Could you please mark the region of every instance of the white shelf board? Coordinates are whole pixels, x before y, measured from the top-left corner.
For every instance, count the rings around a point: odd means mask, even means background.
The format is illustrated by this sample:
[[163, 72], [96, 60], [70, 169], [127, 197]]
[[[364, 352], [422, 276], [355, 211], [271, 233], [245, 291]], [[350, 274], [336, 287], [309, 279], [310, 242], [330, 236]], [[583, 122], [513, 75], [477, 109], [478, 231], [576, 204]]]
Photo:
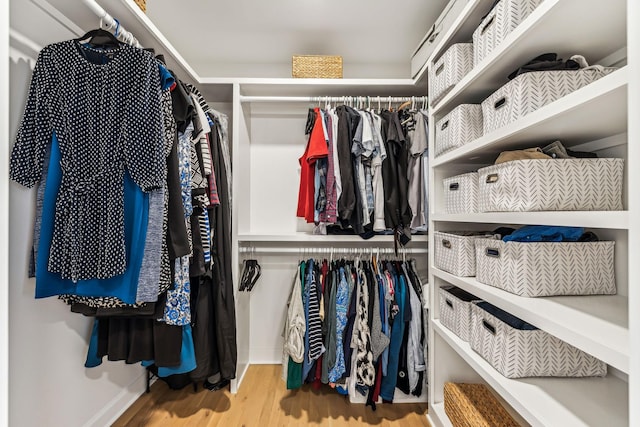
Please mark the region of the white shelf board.
[[[378, 96], [426, 96], [426, 85], [417, 85], [413, 79], [313, 79], [291, 78], [239, 78], [233, 80], [240, 84], [241, 95], [250, 96], [361, 96], [369, 95]], [[203, 78], [201, 83], [206, 84], [210, 79]], [[384, 106], [384, 97], [380, 101]]]
[[434, 221], [441, 222], [455, 222], [501, 224], [545, 225], [566, 226], [579, 226], [587, 228], [596, 228], [619, 229], [625, 230], [629, 228], [629, 211], [542, 211], [540, 212], [501, 212], [479, 213], [451, 214], [432, 214], [431, 216]]
[[613, 295], [567, 296], [527, 298], [519, 296], [479, 282], [472, 277], [459, 277], [435, 268], [434, 275], [520, 318], [628, 374], [630, 358], [628, 316], [628, 300], [625, 296]]
[[628, 425], [628, 387], [627, 383], [611, 375], [604, 378], [539, 378], [509, 379], [504, 377], [479, 355], [472, 350], [469, 344], [463, 341], [446, 328], [438, 321], [434, 321], [433, 326], [435, 331], [507, 402], [528, 422], [535, 426], [603, 426], [612, 427]]
[[[349, 243], [363, 245], [373, 243], [380, 244], [378, 243], [393, 244], [393, 235], [378, 235], [374, 236], [370, 239], [363, 239], [356, 235], [315, 235], [301, 232], [294, 234], [275, 234], [271, 235], [265, 234], [238, 234], [238, 241], [241, 242], [290, 243], [302, 243], [306, 242], [321, 243]], [[415, 244], [428, 243], [428, 235], [412, 235], [412, 241], [406, 246], [409, 248], [415, 247]]]
[[487, 134], [459, 148], [443, 154], [432, 160], [433, 167], [439, 167], [454, 161], [463, 161], [493, 163], [501, 151], [508, 149], [528, 148], [533, 145], [539, 145], [541, 141], [561, 140], [565, 145], [570, 147], [576, 144], [591, 141], [626, 132], [627, 126], [627, 85], [629, 80], [628, 67], [624, 67], [590, 84], [531, 113], [508, 125]]
[[[434, 112], [439, 118], [461, 103], [478, 103], [508, 81], [507, 76], [520, 65], [543, 53], [554, 52], [562, 58], [566, 59], [575, 54], [582, 54], [592, 63], [601, 59], [626, 45], [626, 2], [622, 0], [613, 0], [606, 2], [592, 2], [586, 8], [583, 0], [545, 0], [485, 58], [478, 64], [441, 100], [435, 106]], [[576, 11], [580, 11], [579, 18], [573, 21], [567, 17], [576, 16]]]
[[443, 402], [430, 405], [428, 409], [427, 418], [432, 427], [454, 427], [450, 420], [446, 414]]

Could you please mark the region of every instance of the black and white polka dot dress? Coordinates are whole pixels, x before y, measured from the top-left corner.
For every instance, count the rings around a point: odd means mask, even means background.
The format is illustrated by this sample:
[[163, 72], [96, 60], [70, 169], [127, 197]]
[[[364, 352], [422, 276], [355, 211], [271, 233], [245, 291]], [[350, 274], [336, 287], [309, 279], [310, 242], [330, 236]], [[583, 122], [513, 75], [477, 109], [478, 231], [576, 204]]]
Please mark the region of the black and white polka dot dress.
[[162, 187], [166, 177], [159, 69], [151, 53], [127, 45], [108, 51], [109, 62], [96, 64], [87, 60], [78, 41], [71, 40], [46, 46], [38, 56], [24, 113], [11, 156], [10, 178], [30, 188], [40, 180], [45, 151], [54, 130], [60, 143], [62, 180], [56, 203], [53, 238], [49, 254], [48, 270], [73, 281], [95, 278], [102, 279], [121, 274], [126, 270], [123, 207], [123, 180], [125, 168], [137, 184], [145, 191]]

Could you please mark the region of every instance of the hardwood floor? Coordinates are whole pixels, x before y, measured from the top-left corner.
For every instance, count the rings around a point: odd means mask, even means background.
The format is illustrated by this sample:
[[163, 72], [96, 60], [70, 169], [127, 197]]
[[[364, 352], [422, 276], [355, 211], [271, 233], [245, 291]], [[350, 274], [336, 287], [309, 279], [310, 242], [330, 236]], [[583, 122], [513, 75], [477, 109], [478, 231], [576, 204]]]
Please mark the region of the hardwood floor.
[[288, 391], [281, 377], [281, 365], [251, 365], [236, 396], [227, 390], [212, 392], [201, 388], [196, 393], [190, 386], [178, 391], [170, 390], [163, 381], [157, 381], [152, 387], [151, 393], [142, 396], [114, 423], [114, 427], [147, 427], [182, 426], [205, 427], [221, 426], [228, 427], [243, 426], [247, 427], [298, 426], [317, 425], [337, 427], [341, 426], [370, 425], [385, 427], [400, 427], [429, 426], [426, 417], [427, 404], [378, 404], [375, 412], [361, 404], [351, 404], [348, 399], [323, 386], [321, 390], [314, 390], [309, 385], [295, 391]]

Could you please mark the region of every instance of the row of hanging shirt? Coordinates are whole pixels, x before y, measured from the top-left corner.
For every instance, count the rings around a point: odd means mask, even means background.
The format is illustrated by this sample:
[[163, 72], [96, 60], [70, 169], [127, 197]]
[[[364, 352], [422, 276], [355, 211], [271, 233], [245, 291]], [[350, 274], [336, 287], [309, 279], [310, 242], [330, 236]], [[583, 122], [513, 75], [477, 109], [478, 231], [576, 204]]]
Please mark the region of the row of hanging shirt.
[[328, 103], [324, 109], [317, 107], [309, 110], [305, 130], [308, 140], [304, 153], [300, 159], [301, 170], [297, 210], [297, 216], [316, 224], [315, 234], [340, 233], [349, 230], [366, 238], [376, 233], [388, 233], [393, 230], [402, 244], [410, 240], [411, 231], [426, 231], [428, 207], [428, 152], [428, 131], [427, 112], [423, 109], [402, 109], [395, 111], [384, 109], [377, 112], [370, 108], [357, 109], [344, 104], [332, 109]]
[[423, 290], [421, 281], [417, 273], [415, 261], [376, 261], [374, 256], [372, 261], [345, 260], [333, 261], [309, 259], [300, 263], [296, 272], [289, 299], [284, 332], [283, 375], [288, 389], [297, 389], [304, 383], [311, 383], [317, 388], [326, 383], [339, 393], [347, 394], [350, 387], [367, 398], [367, 404], [374, 408], [379, 397], [386, 402], [393, 402], [396, 387], [406, 394], [421, 395], [426, 381], [426, 369], [427, 317], [423, 310]]
[[[202, 369], [207, 375], [222, 371], [223, 378], [235, 377], [235, 322], [230, 260], [218, 254], [230, 252], [230, 164], [226, 116], [210, 108], [196, 87], [186, 84], [166, 68], [159, 56], [121, 42], [104, 30], [93, 30], [81, 38], [47, 45], [39, 54], [32, 77], [28, 98], [11, 156], [10, 175], [13, 180], [28, 187], [38, 185], [31, 271], [36, 280], [36, 298], [58, 295], [76, 312], [97, 317], [86, 366], [100, 365], [103, 356], [132, 363], [155, 361], [158, 367], [172, 373], [195, 371], [193, 315], [191, 283], [206, 280], [225, 284], [232, 300], [218, 311], [225, 314], [199, 313], [202, 318], [222, 317], [219, 349], [203, 346], [213, 353], [225, 355], [223, 364], [219, 359]], [[211, 290], [210, 299], [217, 298]]]

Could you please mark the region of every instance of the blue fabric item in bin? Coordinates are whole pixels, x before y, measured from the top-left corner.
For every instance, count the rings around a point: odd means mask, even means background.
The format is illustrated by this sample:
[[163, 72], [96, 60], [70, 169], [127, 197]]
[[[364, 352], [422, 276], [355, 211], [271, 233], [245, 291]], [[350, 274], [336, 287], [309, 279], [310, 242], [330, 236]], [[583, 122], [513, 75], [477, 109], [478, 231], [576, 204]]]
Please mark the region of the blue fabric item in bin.
[[504, 323], [515, 329], [522, 330], [537, 330], [538, 328], [514, 316], [487, 302], [479, 302], [475, 304]]
[[584, 228], [580, 227], [545, 226], [544, 226], [525, 226], [502, 238], [504, 242], [512, 241], [523, 242], [574, 242], [578, 241], [584, 232]]
[[448, 286], [450, 287], [443, 287], [443, 291], [444, 290], [448, 293], [465, 302], [471, 302], [469, 301], [480, 300], [477, 297], [463, 290], [463, 289], [452, 286]]

